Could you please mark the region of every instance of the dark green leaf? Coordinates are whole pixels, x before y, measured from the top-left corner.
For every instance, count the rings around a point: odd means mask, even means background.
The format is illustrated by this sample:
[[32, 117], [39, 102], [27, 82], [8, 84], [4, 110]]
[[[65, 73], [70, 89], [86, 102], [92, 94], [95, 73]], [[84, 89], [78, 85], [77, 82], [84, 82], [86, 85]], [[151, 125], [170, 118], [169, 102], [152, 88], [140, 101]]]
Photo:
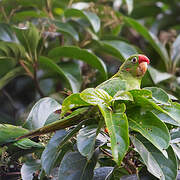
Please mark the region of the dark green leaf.
[[0, 145], [15, 141], [16, 138], [25, 134], [29, 132], [28, 130], [18, 126], [14, 126], [9, 124], [0, 124]]
[[77, 93], [73, 94], [67, 97], [63, 102], [62, 106], [61, 117], [62, 117], [70, 110], [74, 108], [80, 107], [83, 106], [89, 106], [90, 104], [85, 101], [80, 97], [80, 93]]
[[105, 120], [106, 125], [108, 129], [108, 132], [110, 136], [111, 140], [111, 146], [113, 158], [116, 163], [120, 166], [121, 162], [125, 155], [129, 147], [129, 140], [128, 125], [128, 121], [126, 116], [125, 113], [114, 113], [104, 105], [99, 106], [99, 107], [103, 116]]
[[144, 89], [150, 90], [152, 93], [152, 98], [158, 103], [163, 104], [167, 104], [165, 105], [169, 104], [169, 100], [170, 100], [168, 95], [163, 89], [155, 87], [147, 87]]
[[36, 103], [31, 110], [31, 111], [28, 116], [28, 118], [27, 118], [24, 126], [31, 130], [37, 129], [43, 127], [50, 114], [55, 111], [61, 109], [61, 105], [56, 101], [53, 99], [49, 97], [46, 97], [41, 99], [37, 102]]
[[139, 109], [134, 109], [133, 112], [129, 113], [128, 114], [129, 124], [130, 128], [140, 133], [146, 138], [155, 146], [161, 151], [164, 149], [168, 148], [170, 140], [170, 135], [168, 130], [165, 124], [151, 112], [148, 111], [144, 112]]
[[65, 180], [69, 179], [74, 180], [92, 180], [93, 176], [93, 171], [97, 162], [97, 158], [98, 154], [97, 151], [89, 161], [83, 156], [78, 152], [68, 152], [64, 157], [60, 165], [59, 170], [59, 180]]
[[74, 26], [72, 26], [68, 23], [67, 22], [65, 23], [60, 22], [56, 21], [55, 24], [57, 27], [57, 31], [64, 33], [66, 33], [72, 37], [77, 41], [79, 41], [79, 36], [77, 32], [73, 27]]
[[97, 33], [100, 29], [100, 20], [98, 16], [94, 13], [80, 10], [76, 9], [67, 9], [65, 12], [65, 16], [68, 17], [81, 17], [87, 19], [88, 21], [91, 25], [94, 31], [95, 32]]
[[78, 59], [83, 61], [95, 68], [99, 70], [101, 73], [103, 78], [106, 79], [107, 77], [107, 72], [106, 67], [103, 61], [95, 55], [94, 54], [89, 52], [89, 51], [85, 49], [81, 49], [77, 47], [73, 46], [62, 46], [64, 47], [59, 47], [52, 49], [49, 53], [49, 55], [51, 58], [58, 59], [61, 57], [70, 57], [68, 58]]
[[171, 147], [167, 148], [168, 158], [164, 157], [164, 156], [160, 151], [144, 138], [141, 136], [131, 136], [131, 139], [136, 149], [142, 158], [144, 162], [147, 167], [148, 171], [155, 176], [160, 179], [173, 180], [171, 179], [175, 180], [177, 175], [177, 161], [174, 153]]

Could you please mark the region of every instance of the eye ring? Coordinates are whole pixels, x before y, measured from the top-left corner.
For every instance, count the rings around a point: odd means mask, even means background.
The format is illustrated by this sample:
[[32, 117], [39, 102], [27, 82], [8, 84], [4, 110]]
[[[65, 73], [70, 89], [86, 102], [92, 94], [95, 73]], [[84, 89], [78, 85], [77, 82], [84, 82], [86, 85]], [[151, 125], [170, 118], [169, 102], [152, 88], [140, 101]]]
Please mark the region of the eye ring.
[[130, 61], [133, 63], [137, 63], [137, 58], [135, 57]]

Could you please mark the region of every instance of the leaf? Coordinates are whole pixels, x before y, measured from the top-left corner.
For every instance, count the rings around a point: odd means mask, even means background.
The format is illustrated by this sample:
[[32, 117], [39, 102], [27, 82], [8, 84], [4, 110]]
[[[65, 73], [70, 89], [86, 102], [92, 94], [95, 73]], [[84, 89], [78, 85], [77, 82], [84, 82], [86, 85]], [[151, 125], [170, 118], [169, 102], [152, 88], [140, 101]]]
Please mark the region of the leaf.
[[20, 140], [19, 140], [12, 144], [22, 149], [26, 149], [37, 148], [44, 148], [44, 146], [42, 145], [43, 144], [37, 143], [27, 138], [24, 139]]
[[140, 23], [133, 19], [128, 17], [124, 17], [125, 22], [133, 28], [139, 33], [151, 44], [155, 51], [160, 55], [166, 66], [167, 67], [168, 67], [169, 59], [168, 53], [167, 52], [165, 48], [157, 38], [157, 37], [148, 31], [148, 29], [147, 29], [142, 25]]
[[59, 109], [61, 109], [61, 105], [58, 103], [53, 99], [49, 97], [46, 97], [41, 99], [37, 102], [36, 103], [31, 110], [31, 111], [28, 116], [24, 125], [24, 127], [26, 127], [31, 130], [37, 129], [43, 127], [47, 119], [51, 113]]
[[22, 67], [19, 67], [15, 68], [11, 70], [1, 78], [0, 79], [0, 89], [1, 89], [8, 84], [11, 80], [20, 75], [23, 75], [25, 72], [23, 68]]
[[152, 92], [150, 90], [146, 89], [135, 89], [128, 91], [135, 97], [139, 96], [148, 97], [152, 97]]
[[72, 94], [66, 98], [65, 99], [63, 102], [62, 107], [61, 113], [61, 117], [62, 117], [70, 110], [74, 108], [75, 108], [83, 106], [89, 106], [90, 104], [85, 101], [80, 97], [80, 93], [74, 93], [76, 94]]
[[87, 159], [78, 152], [77, 151], [75, 152], [70, 152], [66, 153], [66, 154], [63, 159], [60, 165], [59, 170], [59, 175], [58, 179], [61, 180], [65, 180], [69, 179], [74, 180], [82, 180], [86, 179], [87, 180], [91, 180], [93, 177], [93, 171], [97, 162], [97, 159], [98, 153], [95, 153], [91, 159], [91, 160], [88, 161]]
[[168, 105], [169, 105], [169, 100], [170, 100], [168, 95], [163, 89], [155, 87], [147, 87], [144, 89], [150, 90], [152, 93], [152, 97], [156, 102], [157, 103]]
[[75, 30], [73, 26], [72, 27], [69, 23], [65, 22], [67, 23], [58, 22], [60, 21], [55, 21], [55, 25], [57, 26], [57, 31], [60, 32], [65, 33], [69, 35], [77, 41], [79, 41], [79, 35], [76, 30]]
[[171, 139], [170, 144], [178, 158], [180, 161], [180, 132], [178, 129], [177, 131], [171, 132]]
[[122, 100], [129, 101], [133, 101], [133, 97], [131, 93], [127, 91], [119, 91], [114, 95], [113, 100]]
[[114, 113], [110, 110], [104, 105], [99, 105], [100, 110], [104, 118], [106, 125], [108, 129], [108, 132], [110, 136], [111, 142], [111, 146], [113, 158], [119, 167], [121, 163], [121, 162], [125, 155], [129, 147], [129, 140], [128, 125], [128, 121], [126, 116], [125, 113]]
[[78, 150], [81, 154], [82, 155], [86, 157], [87, 157], [88, 160], [90, 160], [94, 152], [94, 148], [97, 135], [98, 135], [100, 127], [99, 130], [97, 126], [98, 125], [89, 125], [84, 128], [80, 129], [80, 130], [77, 136], [77, 146]]
[[15, 35], [14, 35], [10, 25], [9, 24], [1, 23], [0, 24], [0, 40], [7, 42], [15, 42], [16, 40], [16, 39]]
[[180, 35], [178, 35], [178, 36], [174, 42], [173, 42], [172, 46], [171, 57], [172, 61], [174, 61], [176, 63], [180, 58], [180, 53], [179, 55], [180, 49]]
[[85, 49], [81, 49], [77, 47], [73, 46], [64, 46], [62, 47], [58, 47], [51, 50], [48, 55], [52, 58], [55, 59], [59, 59], [61, 57], [67, 57], [84, 61], [85, 62], [94, 68], [98, 69], [102, 75], [103, 79], [105, 80], [107, 77], [107, 72], [106, 67], [103, 61], [95, 55], [90, 52], [89, 51]]
[[51, 171], [54, 166], [55, 162], [56, 161], [58, 157], [61, 152], [61, 149], [58, 148], [58, 146], [67, 133], [67, 131], [63, 130], [59, 130], [59, 132], [58, 130], [50, 140], [46, 146], [46, 147], [41, 156], [41, 161], [42, 167], [46, 173], [48, 175], [49, 175]]
[[169, 79], [173, 77], [173, 75], [165, 72], [161, 72], [157, 70], [151, 66], [148, 66], [148, 71], [154, 83], [157, 84], [161, 82]]
[[100, 44], [107, 54], [108, 53], [109, 53], [118, 58], [119, 58], [119, 60], [123, 62], [124, 61], [130, 56], [134, 54], [137, 54], [138, 53], [136, 49], [131, 45], [130, 45], [127, 43], [123, 41], [117, 40], [107, 40], [105, 41], [101, 41]]
[[117, 78], [113, 77], [115, 78], [111, 78], [102, 83], [96, 87], [96, 88], [105, 90], [109, 95], [113, 97], [118, 91], [125, 91], [126, 89], [126, 81], [124, 80], [119, 79], [121, 78]]
[[113, 171], [114, 167], [110, 167], [106, 166], [108, 167], [100, 167], [95, 169], [94, 171], [94, 175], [93, 180], [107, 180], [109, 179], [105, 179], [110, 176]]
[[140, 155], [142, 157], [143, 161], [147, 167], [148, 171], [156, 177], [160, 179], [170, 180], [174, 179], [175, 180], [177, 175], [177, 161], [174, 153], [171, 147], [167, 148], [168, 158], [164, 157], [164, 155], [156, 148], [149, 142], [141, 136], [131, 136], [131, 139], [136, 149]]
[[34, 173], [38, 170], [40, 170], [40, 162], [38, 161], [32, 161], [24, 163], [21, 169], [21, 172], [22, 180], [33, 180], [34, 178]]
[[107, 104], [107, 105], [111, 102], [112, 98], [107, 92], [102, 89], [86, 88], [88, 89], [86, 89], [80, 93], [80, 98], [84, 100], [86, 102], [92, 105]]
[[14, 126], [10, 124], [0, 124], [0, 145], [12, 142], [14, 142], [16, 138], [25, 134], [29, 132], [28, 130], [18, 126]]
[[76, 9], [68, 9], [64, 12], [66, 17], [80, 17], [84, 18], [89, 22], [92, 27], [94, 31], [95, 32], [97, 33], [100, 29], [100, 20], [98, 16], [94, 13], [80, 10]]
[[125, 0], [126, 4], [127, 4], [128, 14], [132, 14], [131, 13], [133, 9], [133, 0]]
[[54, 73], [58, 75], [59, 77], [64, 79], [68, 84], [73, 92], [75, 93], [79, 91], [79, 84], [78, 86], [77, 81], [75, 78], [71, 78], [73, 77], [69, 74], [63, 71], [57, 64], [53, 62], [54, 61], [46, 57], [42, 56], [41, 55], [38, 59], [38, 61], [40, 65], [40, 66], [42, 69], [46, 69], [52, 73]]
[[128, 113], [129, 124], [130, 128], [140, 133], [147, 139], [155, 146], [161, 151], [163, 152], [163, 150], [168, 148], [170, 140], [170, 135], [168, 129], [164, 123], [157, 117], [151, 112], [149, 111], [144, 112], [139, 109], [134, 109], [132, 113]]

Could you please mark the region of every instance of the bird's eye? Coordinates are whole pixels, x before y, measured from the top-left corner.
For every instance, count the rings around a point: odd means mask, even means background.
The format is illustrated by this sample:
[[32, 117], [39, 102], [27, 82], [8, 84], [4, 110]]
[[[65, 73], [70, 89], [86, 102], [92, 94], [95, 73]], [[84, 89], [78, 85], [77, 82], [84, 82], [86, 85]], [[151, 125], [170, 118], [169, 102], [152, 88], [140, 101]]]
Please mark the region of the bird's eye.
[[136, 63], [137, 62], [137, 58], [135, 56], [131, 61], [131, 62]]

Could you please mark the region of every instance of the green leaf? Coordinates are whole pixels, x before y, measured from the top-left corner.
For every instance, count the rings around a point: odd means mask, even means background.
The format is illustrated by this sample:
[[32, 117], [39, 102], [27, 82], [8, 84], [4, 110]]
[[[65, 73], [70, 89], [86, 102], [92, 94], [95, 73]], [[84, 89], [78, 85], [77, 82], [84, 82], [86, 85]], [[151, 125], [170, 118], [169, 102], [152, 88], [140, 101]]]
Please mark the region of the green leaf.
[[121, 78], [111, 78], [109, 79], [97, 86], [98, 89], [102, 89], [108, 93], [109, 95], [113, 97], [118, 91], [125, 91], [126, 89], [126, 81], [124, 80], [119, 79]]
[[133, 9], [133, 0], [125, 0], [126, 4], [127, 4], [128, 14], [132, 14], [131, 13]]
[[130, 45], [127, 43], [123, 41], [117, 40], [107, 40], [105, 41], [101, 41], [100, 44], [107, 54], [108, 53], [109, 53], [118, 58], [119, 58], [119, 60], [123, 62], [124, 61], [130, 56], [134, 54], [137, 54], [138, 53], [136, 49], [131, 45]]
[[37, 143], [27, 138], [24, 139], [20, 140], [19, 140], [12, 144], [22, 149], [26, 149], [37, 148], [44, 148], [44, 146], [42, 145], [43, 144]]
[[164, 156], [160, 151], [144, 138], [141, 136], [131, 136], [131, 139], [137, 151], [140, 155], [142, 157], [143, 161], [147, 167], [148, 171], [152, 174], [159, 179], [171, 180], [175, 180], [177, 175], [177, 161], [174, 153], [171, 147], [167, 148], [168, 158], [164, 157]]
[[40, 39], [40, 35], [38, 30], [33, 24], [29, 23], [28, 27], [22, 29], [18, 28], [19, 27], [14, 28], [14, 30], [18, 39], [22, 46], [24, 46], [24, 47], [29, 54], [30, 52], [30, 54], [35, 56], [36, 54], [36, 49], [38, 45]]
[[80, 93], [80, 98], [81, 98], [86, 102], [92, 105], [107, 104], [107, 105], [111, 102], [112, 98], [107, 92], [102, 89], [86, 88], [88, 89], [86, 89]]
[[52, 73], [57, 74], [59, 77], [64, 79], [68, 84], [73, 92], [75, 93], [79, 91], [79, 86], [76, 79], [70, 75], [70, 74], [63, 71], [57, 64], [53, 62], [54, 61], [46, 57], [42, 56], [41, 55], [38, 59], [39, 64], [42, 69], [45, 69], [51, 72]]
[[169, 105], [169, 100], [170, 100], [168, 95], [163, 89], [155, 87], [147, 87], [144, 89], [150, 90], [152, 93], [152, 97], [156, 102], [157, 103], [162, 104]]
[[21, 172], [22, 180], [33, 180], [34, 178], [34, 174], [38, 169], [39, 171], [41, 166], [39, 161], [32, 161], [24, 163], [21, 169]]
[[67, 23], [58, 22], [60, 21], [55, 21], [55, 25], [57, 26], [57, 31], [60, 32], [65, 33], [69, 35], [77, 41], [79, 41], [79, 35], [76, 30], [75, 30], [73, 26], [72, 27], [69, 23], [65, 22]]
[[170, 135], [168, 129], [164, 123], [156, 116], [151, 112], [149, 111], [144, 112], [142, 111], [138, 108], [139, 109], [134, 109], [133, 112], [129, 113], [128, 114], [129, 124], [130, 128], [140, 133], [147, 139], [155, 146], [161, 151], [163, 152], [163, 150], [168, 148], [170, 140]]
[[97, 159], [98, 153], [95, 153], [91, 159], [91, 160], [88, 161], [86, 158], [87, 157], [82, 156], [79, 152], [75, 151], [77, 152], [70, 152], [66, 153], [66, 154], [63, 159], [60, 165], [59, 170], [59, 175], [58, 179], [61, 180], [65, 180], [69, 179], [74, 180], [91, 180], [93, 177], [93, 171], [97, 162]]
[[74, 93], [76, 94], [72, 94], [66, 98], [63, 102], [62, 106], [61, 117], [62, 117], [70, 110], [74, 108], [75, 108], [83, 106], [90, 106], [90, 104], [85, 101], [80, 97], [80, 93]]
[[50, 140], [47, 145], [41, 156], [41, 161], [42, 167], [48, 176], [50, 174], [53, 167], [54, 167], [55, 161], [56, 161], [58, 157], [61, 152], [61, 148], [60, 150], [58, 147], [60, 143], [67, 133], [65, 130], [60, 130], [59, 132], [58, 130]]
[[[96, 138], [99, 132], [100, 128], [97, 127], [97, 125], [89, 125], [84, 128], [80, 129], [80, 130], [77, 136], [77, 146], [78, 150], [81, 154], [82, 155], [88, 158], [88, 160], [90, 160], [94, 152], [94, 150]], [[101, 127], [101, 124], [100, 125]]]
[[161, 72], [157, 70], [151, 66], [148, 66], [148, 71], [154, 83], [157, 84], [161, 82], [169, 79], [173, 77], [173, 75], [165, 72]]
[[121, 162], [125, 155], [129, 147], [129, 140], [128, 125], [128, 121], [126, 116], [125, 113], [114, 113], [104, 105], [100, 105], [102, 106], [99, 106], [101, 112], [105, 120], [106, 125], [108, 129], [108, 132], [110, 136], [111, 140], [111, 146], [113, 158], [116, 163], [120, 166]]
[[98, 16], [94, 13], [80, 10], [76, 9], [67, 9], [65, 12], [65, 16], [68, 17], [80, 17], [84, 18], [89, 22], [92, 27], [94, 31], [95, 32], [97, 33], [100, 29], [100, 20]]
[[51, 113], [62, 108], [60, 107], [62, 106], [53, 99], [49, 97], [46, 97], [41, 99], [37, 102], [36, 103], [31, 110], [31, 111], [28, 116], [24, 125], [26, 127], [31, 130], [37, 129], [43, 127], [47, 119]]
[[14, 126], [9, 124], [0, 124], [0, 145], [12, 142], [14, 142], [16, 138], [25, 134], [29, 132], [28, 130], [18, 126]]
[[180, 58], [180, 53], [179, 55], [180, 47], [180, 35], [178, 35], [178, 36], [174, 42], [173, 42], [172, 46], [171, 57], [172, 61], [174, 61], [176, 63]]
[[98, 69], [101, 73], [104, 80], [107, 78], [107, 72], [106, 67], [103, 61], [95, 55], [91, 53], [87, 50], [85, 49], [81, 49], [77, 47], [73, 46], [65, 46], [61, 47], [58, 47], [51, 50], [48, 55], [52, 58], [57, 59], [59, 59], [61, 57], [67, 57], [84, 61], [85, 62], [94, 68]]
[[168, 67], [169, 59], [168, 53], [167, 52], [165, 48], [157, 38], [157, 37], [148, 31], [148, 29], [147, 29], [142, 25], [140, 23], [133, 19], [128, 17], [124, 17], [125, 22], [133, 28], [139, 33], [148, 41], [149, 41], [149, 42], [155, 50], [160, 55], [166, 66], [167, 67]]
[[129, 101], [133, 101], [133, 97], [131, 93], [127, 91], [119, 91], [114, 95], [113, 100], [122, 100]]
[[180, 132], [178, 129], [177, 131], [171, 132], [171, 139], [170, 144], [178, 158], [180, 161]]
[[4, 23], [0, 23], [0, 40], [8, 42], [15, 42], [16, 41], [16, 37], [14, 35], [10, 25]]
[[146, 89], [135, 89], [128, 91], [135, 97], [139, 96], [148, 97], [152, 97], [152, 92], [150, 90]]

